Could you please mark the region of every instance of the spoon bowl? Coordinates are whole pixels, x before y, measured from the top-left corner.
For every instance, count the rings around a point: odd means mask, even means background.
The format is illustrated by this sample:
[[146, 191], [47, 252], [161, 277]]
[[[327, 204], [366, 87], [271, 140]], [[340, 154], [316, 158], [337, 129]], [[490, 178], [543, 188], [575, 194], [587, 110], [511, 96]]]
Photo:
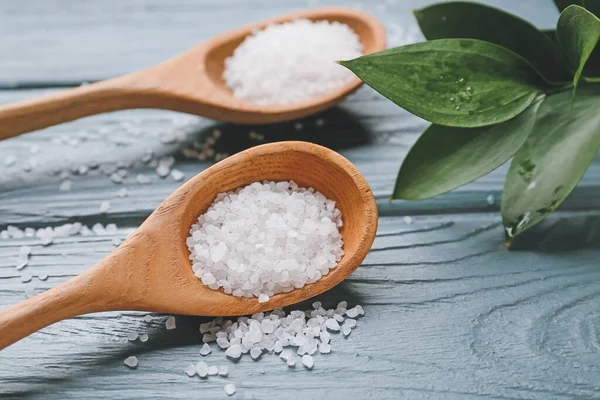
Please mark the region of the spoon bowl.
[[[367, 255], [376, 234], [378, 213], [374, 197], [365, 179], [351, 163], [336, 152], [320, 146], [304, 142], [281, 142], [254, 147], [221, 161], [189, 180], [164, 201], [133, 234], [110, 255], [79, 276], [48, 291], [0, 312], [0, 349], [52, 323], [81, 314], [100, 311], [133, 310], [208, 316], [228, 316], [250, 314], [282, 307], [308, 299], [325, 291], [340, 283], [356, 269]], [[288, 293], [281, 293], [271, 297], [267, 303], [259, 303], [257, 298], [236, 297], [206, 286], [193, 274], [186, 241], [191, 226], [201, 214], [205, 212], [219, 193], [233, 190], [251, 183], [264, 180], [273, 181], [292, 180], [304, 187], [312, 187], [334, 201], [342, 214], [344, 224], [341, 231], [344, 242], [344, 255], [335, 268], [316, 282]]]
[[362, 83], [356, 76], [341, 87], [311, 100], [281, 105], [260, 105], [235, 98], [222, 77], [226, 60], [243, 40], [255, 30], [264, 28], [270, 24], [276, 24], [303, 18], [315, 21], [319, 20], [336, 21], [348, 25], [359, 37], [365, 54], [385, 50], [385, 32], [381, 24], [373, 17], [361, 11], [345, 8], [320, 8], [286, 15], [231, 31], [209, 40], [165, 62], [145, 70], [35, 99], [15, 103], [0, 107], [0, 140], [79, 118], [104, 112], [135, 108], [156, 108], [185, 112], [228, 122], [250, 124], [261, 124], [287, 121], [307, 116], [331, 107], [359, 88]]

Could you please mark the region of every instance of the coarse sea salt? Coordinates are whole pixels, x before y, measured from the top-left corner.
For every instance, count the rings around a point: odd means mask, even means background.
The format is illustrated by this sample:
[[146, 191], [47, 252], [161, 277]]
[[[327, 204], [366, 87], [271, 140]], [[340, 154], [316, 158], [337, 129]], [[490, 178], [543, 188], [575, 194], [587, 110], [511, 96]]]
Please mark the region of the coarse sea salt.
[[234, 51], [233, 55], [225, 60], [225, 67], [223, 77], [228, 87], [232, 90], [235, 97], [259, 104], [283, 104], [308, 100], [335, 90], [351, 80], [353, 75], [335, 61], [351, 59], [361, 56], [363, 49], [358, 36], [349, 26], [338, 22], [312, 21], [305, 19], [298, 19], [286, 23], [267, 26], [264, 30], [257, 31], [247, 37]]
[[258, 297], [260, 302], [268, 301], [269, 297], [282, 292], [288, 292], [315, 282], [334, 268], [343, 255], [343, 241], [339, 230], [343, 224], [341, 214], [333, 201], [311, 188], [301, 188], [293, 181], [254, 183], [233, 192], [219, 194], [215, 201], [190, 229], [190, 235], [186, 242], [189, 249], [195, 275], [206, 285], [212, 289], [222, 288], [225, 293], [245, 297]]

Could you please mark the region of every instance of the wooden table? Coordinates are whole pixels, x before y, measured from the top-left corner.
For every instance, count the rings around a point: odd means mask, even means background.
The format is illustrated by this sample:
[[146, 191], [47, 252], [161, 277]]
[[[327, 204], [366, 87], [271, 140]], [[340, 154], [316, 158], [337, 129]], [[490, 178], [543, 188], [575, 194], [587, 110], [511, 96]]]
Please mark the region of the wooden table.
[[[177, 330], [164, 329], [165, 316], [155, 315], [152, 323], [143, 322], [143, 313], [124, 312], [90, 315], [58, 323], [0, 352], [0, 398], [180, 398], [225, 399], [224, 383], [236, 383], [238, 399], [360, 399], [435, 398], [444, 399], [517, 398], [521, 399], [600, 398], [600, 183], [600, 163], [596, 162], [559, 212], [515, 242], [516, 251], [505, 250], [498, 205], [506, 167], [447, 195], [421, 202], [387, 202], [399, 165], [425, 124], [365, 87], [338, 107], [320, 115], [325, 125], [318, 128], [315, 116], [296, 123], [259, 127], [234, 126], [166, 111], [140, 110], [114, 113], [73, 122], [0, 143], [0, 228], [55, 226], [70, 222], [118, 224], [116, 235], [61, 237], [48, 247], [31, 238], [0, 239], [0, 309], [23, 300], [32, 289], [39, 293], [85, 270], [115, 248], [112, 242], [140, 224], [164, 198], [181, 183], [157, 177], [147, 165], [136, 163], [122, 185], [111, 182], [103, 171], [111, 165], [139, 160], [148, 151], [177, 157], [176, 167], [190, 177], [211, 164], [183, 159], [180, 152], [184, 144], [172, 142], [173, 134], [189, 142], [202, 141], [216, 128], [223, 132], [216, 145], [217, 152], [232, 153], [262, 142], [247, 136], [251, 129], [265, 136], [264, 141], [305, 140], [323, 144], [343, 153], [364, 173], [377, 197], [381, 216], [378, 236], [366, 261], [346, 282], [319, 298], [330, 306], [341, 300], [363, 305], [367, 313], [349, 339], [335, 338], [333, 354], [316, 356], [314, 370], [290, 369], [276, 356], [265, 356], [257, 363], [247, 357], [230, 367], [229, 378], [189, 379], [182, 369], [200, 359], [198, 326], [202, 318], [177, 316]], [[152, 65], [227, 29], [301, 8], [318, 5], [319, 1], [245, 0], [114, 0], [92, 1], [62, 0], [0, 1], [0, 102], [6, 103], [121, 74]], [[417, 29], [408, 9], [424, 6], [425, 0], [389, 0], [367, 7], [387, 25], [391, 45], [402, 44]], [[549, 0], [489, 1], [525, 17], [544, 28], [552, 27], [558, 15]], [[72, 190], [60, 192], [58, 170], [100, 164], [100, 168], [84, 175], [74, 174]], [[29, 266], [19, 272], [14, 268], [19, 248], [26, 243], [34, 248]], [[151, 335], [148, 343], [128, 342], [126, 335], [133, 330]], [[122, 360], [136, 354], [141, 365], [135, 370], [126, 369]], [[370, 0], [340, 0], [330, 3], [366, 7]], [[209, 363], [227, 363], [222, 353], [213, 349]], [[153, 179], [147, 186], [134, 182], [138, 172]], [[6, 168], [3, 160], [11, 154], [19, 157], [14, 167]], [[102, 200], [112, 203], [108, 214], [98, 212]], [[22, 273], [35, 275], [29, 284], [20, 282]], [[121, 187], [128, 188], [128, 198], [114, 196]], [[34, 162], [31, 172], [23, 171], [24, 164]], [[50, 276], [45, 282], [34, 277], [46, 273]]]

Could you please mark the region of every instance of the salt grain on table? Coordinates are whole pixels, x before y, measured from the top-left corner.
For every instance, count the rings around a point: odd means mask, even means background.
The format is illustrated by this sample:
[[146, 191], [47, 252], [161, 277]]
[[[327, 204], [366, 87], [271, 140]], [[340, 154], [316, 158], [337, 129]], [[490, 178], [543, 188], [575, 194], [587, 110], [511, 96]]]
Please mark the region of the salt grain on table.
[[172, 330], [176, 329], [176, 321], [174, 316], [169, 316], [166, 321], [165, 324], [166, 329], [168, 330]]
[[137, 357], [133, 356], [129, 356], [131, 357], [127, 357], [124, 361], [124, 363], [127, 367], [132, 368], [132, 369], [137, 367], [138, 365], [138, 361]]
[[147, 342], [149, 339], [149, 335], [147, 334], [141, 334], [139, 337], [140, 341], [143, 343]]
[[224, 390], [228, 396], [232, 396], [236, 391], [236, 387], [232, 384], [228, 384], [224, 386]]
[[211, 353], [211, 349], [209, 345], [206, 343], [204, 343], [200, 350], [200, 354], [203, 356], [205, 356]]

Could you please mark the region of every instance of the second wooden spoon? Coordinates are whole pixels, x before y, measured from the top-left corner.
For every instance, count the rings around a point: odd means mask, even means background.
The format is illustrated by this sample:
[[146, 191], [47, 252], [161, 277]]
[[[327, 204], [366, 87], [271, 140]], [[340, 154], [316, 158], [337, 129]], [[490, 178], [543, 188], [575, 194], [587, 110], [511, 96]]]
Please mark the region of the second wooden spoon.
[[269, 24], [280, 23], [300, 18], [334, 21], [346, 24], [356, 32], [360, 39], [366, 54], [385, 50], [385, 31], [379, 22], [368, 14], [356, 10], [343, 8], [322, 8], [286, 15], [229, 32], [207, 41], [174, 58], [156, 66], [139, 72], [30, 100], [23, 101], [0, 107], [0, 141], [24, 133], [99, 113], [134, 108], [153, 108], [180, 111], [234, 123], [259, 124], [279, 122], [303, 117], [329, 108], [357, 89], [362, 82], [356, 77], [340, 88], [312, 100], [282, 105], [258, 105], [235, 98], [222, 79], [225, 59], [233, 54], [234, 49], [254, 30], [262, 29]]

